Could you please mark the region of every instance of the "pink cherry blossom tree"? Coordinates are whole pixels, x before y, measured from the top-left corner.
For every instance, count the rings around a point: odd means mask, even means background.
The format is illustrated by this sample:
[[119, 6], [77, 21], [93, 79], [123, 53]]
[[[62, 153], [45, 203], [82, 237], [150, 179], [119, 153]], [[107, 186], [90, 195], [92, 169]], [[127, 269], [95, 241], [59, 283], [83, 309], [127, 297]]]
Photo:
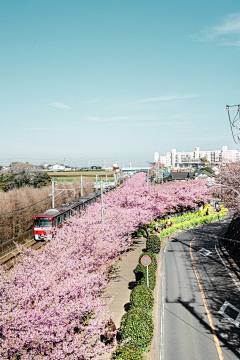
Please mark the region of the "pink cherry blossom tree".
[[97, 359], [101, 353], [108, 351], [99, 340], [100, 335], [103, 331], [104, 325], [109, 316], [107, 303], [103, 294], [108, 282], [108, 269], [116, 260], [117, 256], [128, 248], [132, 241], [131, 235], [143, 224], [153, 221], [157, 216], [189, 208], [195, 208], [200, 204], [209, 201], [209, 191], [203, 181], [192, 180], [182, 183], [171, 183], [147, 187], [145, 179], [146, 174], [140, 173], [125, 182], [125, 186], [105, 195], [104, 196], [104, 224], [101, 223], [101, 207], [100, 202], [91, 205], [84, 211], [68, 220], [62, 228], [56, 229], [55, 236], [40, 250], [22, 249], [16, 265], [8, 274], [0, 267], [0, 294], [1, 298], [0, 307], [0, 354], [2, 359], [67, 359], [74, 360]]

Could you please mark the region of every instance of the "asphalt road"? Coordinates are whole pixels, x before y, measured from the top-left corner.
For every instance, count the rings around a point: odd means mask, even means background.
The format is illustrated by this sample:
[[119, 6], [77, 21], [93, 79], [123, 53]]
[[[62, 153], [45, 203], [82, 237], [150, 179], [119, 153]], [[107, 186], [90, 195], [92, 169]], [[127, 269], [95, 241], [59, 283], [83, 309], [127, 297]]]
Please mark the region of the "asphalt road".
[[218, 241], [213, 235], [221, 234], [228, 226], [229, 220], [224, 220], [206, 225], [180, 233], [168, 242], [164, 251], [163, 270], [162, 293], [161, 324], [160, 355], [160, 360], [207, 360], [240, 359], [240, 286], [230, 274], [222, 261], [218, 248]]

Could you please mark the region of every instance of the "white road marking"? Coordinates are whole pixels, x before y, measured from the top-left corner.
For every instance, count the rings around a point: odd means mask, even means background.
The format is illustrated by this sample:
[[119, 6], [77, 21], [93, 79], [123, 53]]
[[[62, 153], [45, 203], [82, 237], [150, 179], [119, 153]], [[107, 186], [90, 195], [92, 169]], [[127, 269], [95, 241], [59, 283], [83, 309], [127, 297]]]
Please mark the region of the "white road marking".
[[[240, 310], [233, 305], [227, 301], [226, 300], [218, 312], [219, 313], [224, 317], [227, 319], [237, 327], [239, 327], [240, 323]], [[230, 316], [226, 314], [225, 310], [229, 307], [234, 310], [238, 314], [235, 319]]]
[[240, 287], [235, 279], [231, 273], [226, 265], [222, 259], [222, 258], [219, 253], [217, 249], [216, 244], [215, 245], [215, 249], [224, 266], [227, 270], [233, 281], [237, 287], [240, 292]]
[[212, 252], [204, 248], [202, 248], [197, 252], [199, 253], [205, 257], [210, 255]]

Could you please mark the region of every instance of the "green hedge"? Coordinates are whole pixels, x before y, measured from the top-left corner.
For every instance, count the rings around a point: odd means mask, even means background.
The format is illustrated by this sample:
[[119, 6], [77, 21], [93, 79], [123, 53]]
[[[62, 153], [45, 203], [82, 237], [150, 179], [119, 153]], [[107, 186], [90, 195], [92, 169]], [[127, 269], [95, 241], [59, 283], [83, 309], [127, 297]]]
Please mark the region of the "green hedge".
[[[143, 264], [138, 264], [134, 270], [136, 281], [137, 285], [147, 285], [147, 266], [141, 265]], [[151, 267], [151, 263], [148, 267], [149, 273], [149, 288], [152, 290], [154, 290], [156, 283], [156, 269], [155, 271], [154, 267]]]
[[127, 343], [126, 345], [119, 347], [118, 347], [112, 355], [111, 359], [114, 360], [142, 360], [144, 359], [139, 350], [135, 347], [130, 347]]
[[147, 235], [146, 230], [144, 228], [140, 228], [137, 233], [137, 235], [138, 237], [145, 236]]
[[145, 310], [137, 308], [128, 311], [127, 313], [123, 315], [121, 322], [120, 329], [120, 335], [122, 340], [127, 340], [125, 339], [131, 338], [128, 343], [133, 346], [136, 346], [141, 352], [145, 348], [149, 346], [153, 337], [153, 332], [154, 328], [152, 316]]
[[149, 312], [150, 311], [152, 311], [154, 303], [154, 297], [152, 291], [145, 285], [138, 285], [131, 291], [130, 298], [130, 309], [136, 308], [140, 308], [144, 309]]
[[153, 253], [158, 254], [160, 252], [161, 244], [160, 240], [158, 236], [159, 235], [150, 235], [146, 240], [146, 245], [147, 251], [149, 251]]

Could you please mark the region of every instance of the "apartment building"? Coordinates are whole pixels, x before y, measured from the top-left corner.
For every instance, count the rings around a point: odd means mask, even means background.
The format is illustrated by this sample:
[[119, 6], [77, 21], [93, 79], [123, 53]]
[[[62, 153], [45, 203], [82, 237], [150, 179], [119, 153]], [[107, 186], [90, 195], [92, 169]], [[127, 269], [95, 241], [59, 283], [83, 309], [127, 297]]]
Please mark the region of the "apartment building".
[[192, 163], [200, 163], [203, 159], [208, 161], [211, 164], [218, 162], [223, 162], [222, 163], [231, 161], [235, 161], [240, 160], [240, 150], [228, 150], [226, 146], [222, 146], [222, 150], [216, 150], [212, 151], [208, 150], [202, 151], [199, 147], [195, 147], [194, 152], [187, 152], [183, 151], [181, 152], [177, 152], [176, 149], [172, 149], [171, 153], [167, 152], [163, 157], [157, 152], [154, 153], [154, 162], [158, 162], [162, 163], [166, 167], [176, 168], [182, 165]]

